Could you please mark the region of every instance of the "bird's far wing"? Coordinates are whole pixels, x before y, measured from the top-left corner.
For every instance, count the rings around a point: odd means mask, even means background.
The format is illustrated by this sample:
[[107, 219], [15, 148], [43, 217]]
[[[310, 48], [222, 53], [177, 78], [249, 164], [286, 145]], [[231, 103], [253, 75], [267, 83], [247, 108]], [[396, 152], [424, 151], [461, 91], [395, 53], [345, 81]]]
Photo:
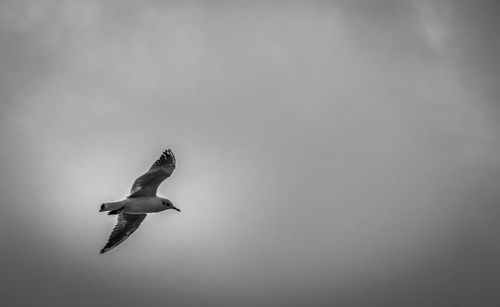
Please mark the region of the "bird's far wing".
[[175, 168], [176, 162], [175, 157], [172, 151], [169, 149], [164, 151], [160, 157], [156, 160], [148, 171], [144, 174], [135, 180], [132, 186], [130, 194], [128, 197], [130, 198], [142, 196], [155, 196], [159, 185], [163, 181], [171, 175]]
[[114, 228], [109, 238], [107, 243], [100, 251], [101, 255], [102, 254], [112, 249], [120, 244], [128, 238], [140, 225], [145, 218], [147, 214], [134, 214], [120, 213], [117, 219], [117, 223]]

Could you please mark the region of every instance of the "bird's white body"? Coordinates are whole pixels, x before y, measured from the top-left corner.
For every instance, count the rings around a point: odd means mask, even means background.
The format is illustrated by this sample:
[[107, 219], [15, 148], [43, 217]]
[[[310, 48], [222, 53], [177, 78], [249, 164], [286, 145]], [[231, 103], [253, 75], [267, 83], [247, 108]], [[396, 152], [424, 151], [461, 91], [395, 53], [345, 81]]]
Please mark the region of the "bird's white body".
[[163, 211], [169, 208], [164, 204], [165, 199], [156, 196], [154, 197], [141, 197], [127, 198], [123, 200], [115, 202], [106, 203], [102, 204], [104, 205], [103, 211], [119, 210], [120, 212], [136, 214], [153, 213]]

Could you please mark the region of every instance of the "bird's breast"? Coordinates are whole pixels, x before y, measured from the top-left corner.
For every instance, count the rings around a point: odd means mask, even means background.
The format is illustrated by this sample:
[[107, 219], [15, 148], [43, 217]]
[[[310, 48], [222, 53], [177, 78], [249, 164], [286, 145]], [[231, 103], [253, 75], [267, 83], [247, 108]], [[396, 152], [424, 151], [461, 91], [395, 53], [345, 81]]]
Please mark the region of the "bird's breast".
[[161, 200], [151, 197], [138, 197], [136, 198], [129, 198], [126, 205], [124, 209], [125, 212], [134, 213], [152, 213], [162, 211], [166, 209], [166, 206], [162, 204]]

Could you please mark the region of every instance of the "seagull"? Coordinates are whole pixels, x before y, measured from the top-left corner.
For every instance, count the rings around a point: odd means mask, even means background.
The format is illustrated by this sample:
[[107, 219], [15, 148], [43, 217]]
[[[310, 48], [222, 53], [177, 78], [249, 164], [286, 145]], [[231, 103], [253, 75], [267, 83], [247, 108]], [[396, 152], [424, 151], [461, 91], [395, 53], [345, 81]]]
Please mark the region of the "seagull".
[[163, 181], [171, 175], [175, 168], [176, 164], [175, 156], [171, 150], [167, 149], [162, 154], [153, 164], [147, 172], [135, 180], [130, 191], [130, 195], [121, 201], [104, 203], [100, 205], [100, 212], [104, 212], [108, 211], [108, 215], [117, 215], [117, 223], [112, 231], [107, 243], [100, 251], [100, 255], [114, 248], [123, 242], [138, 228], [145, 218], [148, 213], [153, 213], [163, 211], [169, 209], [180, 210], [174, 206], [172, 202], [166, 198], [158, 197], [156, 194], [158, 187]]

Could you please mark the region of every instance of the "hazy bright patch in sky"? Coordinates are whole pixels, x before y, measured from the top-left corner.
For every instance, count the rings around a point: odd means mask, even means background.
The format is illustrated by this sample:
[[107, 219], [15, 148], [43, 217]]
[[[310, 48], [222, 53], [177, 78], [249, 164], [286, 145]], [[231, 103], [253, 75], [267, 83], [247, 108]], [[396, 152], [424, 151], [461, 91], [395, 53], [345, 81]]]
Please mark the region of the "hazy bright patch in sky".
[[[495, 287], [500, 281], [498, 230], [500, 166], [499, 87], [499, 5], [491, 1], [334, 1], [328, 2], [232, 1], [183, 2], [141, 1], [32, 1], [3, 1], [0, 5], [0, 190], [2, 197], [1, 227], [3, 299], [11, 305], [132, 306], [324, 306], [497, 306], [500, 300]], [[125, 198], [132, 182], [168, 147], [175, 152], [178, 165], [172, 177], [160, 186], [158, 193], [174, 202], [183, 212], [168, 211], [148, 217], [134, 235], [109, 254], [98, 255], [116, 220], [97, 212], [100, 203]]]

